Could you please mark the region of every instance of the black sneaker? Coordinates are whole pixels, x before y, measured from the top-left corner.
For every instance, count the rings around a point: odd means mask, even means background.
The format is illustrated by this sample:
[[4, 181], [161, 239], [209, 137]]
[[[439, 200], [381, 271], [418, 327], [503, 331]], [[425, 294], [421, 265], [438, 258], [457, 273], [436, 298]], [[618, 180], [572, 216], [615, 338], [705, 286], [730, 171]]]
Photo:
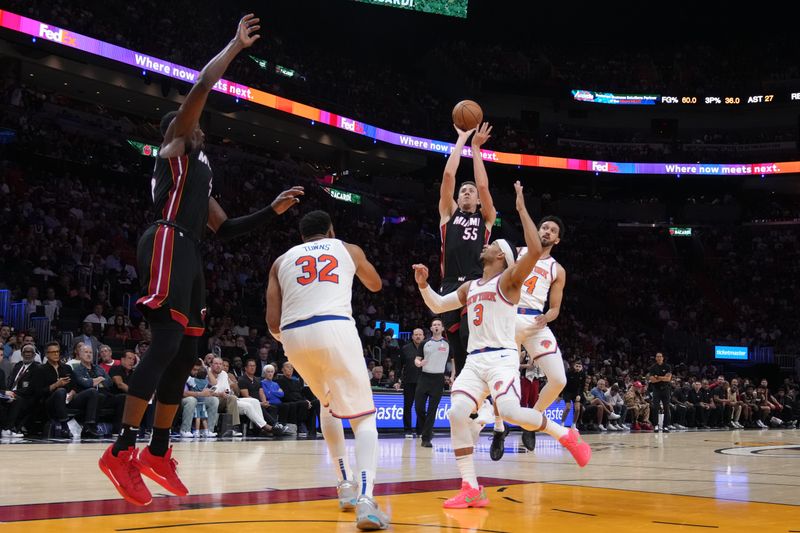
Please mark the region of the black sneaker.
[[422, 440], [421, 443], [421, 447], [432, 448], [432, 442], [428, 440]]
[[492, 442], [490, 448], [490, 458], [494, 461], [499, 461], [503, 457], [504, 453], [504, 445], [505, 439], [508, 433], [510, 428], [506, 427], [504, 431], [493, 431]]
[[533, 431], [523, 430], [521, 439], [524, 446], [528, 451], [532, 451], [535, 449], [536, 441], [536, 433]]

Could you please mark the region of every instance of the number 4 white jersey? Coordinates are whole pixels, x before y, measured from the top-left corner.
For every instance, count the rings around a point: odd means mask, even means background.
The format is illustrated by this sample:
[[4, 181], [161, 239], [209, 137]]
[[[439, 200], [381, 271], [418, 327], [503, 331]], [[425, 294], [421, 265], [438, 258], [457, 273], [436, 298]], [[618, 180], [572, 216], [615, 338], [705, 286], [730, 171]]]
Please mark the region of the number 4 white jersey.
[[[555, 280], [557, 276], [557, 261], [551, 256], [539, 259], [530, 274], [526, 279], [521, 289], [519, 307], [533, 309], [543, 312], [547, 302], [551, 285]], [[527, 246], [520, 249], [519, 258], [527, 253]]]
[[290, 249], [281, 257], [277, 272], [282, 294], [281, 329], [289, 324], [316, 316], [327, 315], [343, 316], [352, 319], [352, 288], [356, 267], [349, 252], [341, 240], [326, 238], [300, 244]]
[[477, 351], [496, 349], [506, 349], [517, 350], [515, 339], [515, 319], [517, 312], [516, 305], [508, 300], [502, 293], [500, 286], [501, 273], [483, 283], [480, 279], [470, 282], [466, 303], [469, 323], [469, 337], [467, 351], [471, 354]]

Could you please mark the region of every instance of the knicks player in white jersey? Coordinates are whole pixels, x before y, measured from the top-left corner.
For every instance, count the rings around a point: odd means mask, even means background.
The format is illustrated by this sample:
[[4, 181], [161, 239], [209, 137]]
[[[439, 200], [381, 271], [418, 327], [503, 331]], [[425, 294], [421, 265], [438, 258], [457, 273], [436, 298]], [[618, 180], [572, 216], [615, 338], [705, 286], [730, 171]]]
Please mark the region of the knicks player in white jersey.
[[485, 398], [491, 394], [500, 417], [527, 430], [544, 431], [555, 438], [570, 451], [579, 466], [585, 466], [591, 458], [591, 449], [573, 428], [569, 430], [545, 418], [540, 410], [520, 407], [519, 359], [515, 333], [515, 320], [523, 284], [541, 255], [542, 247], [536, 228], [525, 207], [522, 184], [515, 182], [516, 206], [522, 222], [528, 253], [516, 261], [513, 248], [502, 238], [485, 247], [481, 255], [483, 273], [481, 279], [465, 283], [455, 292], [441, 297], [427, 285], [428, 269], [423, 265], [414, 265], [415, 277], [424, 301], [435, 314], [466, 306], [470, 331], [467, 362], [452, 386], [450, 419], [452, 444], [462, 479], [461, 492], [443, 503], [446, 508], [484, 507], [489, 503], [486, 493], [478, 483], [473, 461], [474, 425], [470, 415], [481, 407]]
[[[303, 243], [292, 248], [274, 262], [269, 275], [266, 318], [270, 333], [283, 344], [286, 356], [321, 402], [321, 428], [338, 477], [337, 487], [340, 509], [356, 511], [357, 528], [364, 530], [387, 529], [390, 522], [372, 498], [377, 463], [378, 441], [374, 404], [369, 380], [362, 356], [363, 350], [352, 315], [351, 304], [354, 275], [372, 292], [378, 292], [382, 286], [381, 278], [360, 247], [336, 239], [330, 217], [325, 211], [312, 211], [300, 220], [300, 231]], [[341, 419], [348, 419], [354, 432], [357, 476], [350, 470]]]
[[[565, 227], [560, 218], [548, 215], [541, 220], [538, 234], [543, 252], [522, 286], [516, 320], [516, 344], [523, 346], [533, 362], [543, 371], [547, 378], [546, 386], [541, 390], [533, 408], [543, 413], [560, 394], [566, 384], [566, 376], [562, 354], [552, 331], [547, 325], [559, 316], [566, 279], [566, 270], [552, 256], [552, 249], [563, 239]], [[498, 460], [503, 456], [505, 432], [495, 431], [493, 441], [493, 460]], [[535, 432], [523, 429], [522, 442], [527, 449], [532, 451], [535, 447]], [[528, 247], [523, 247], [518, 250], [520, 258], [528, 252]], [[549, 307], [545, 313], [545, 303]]]

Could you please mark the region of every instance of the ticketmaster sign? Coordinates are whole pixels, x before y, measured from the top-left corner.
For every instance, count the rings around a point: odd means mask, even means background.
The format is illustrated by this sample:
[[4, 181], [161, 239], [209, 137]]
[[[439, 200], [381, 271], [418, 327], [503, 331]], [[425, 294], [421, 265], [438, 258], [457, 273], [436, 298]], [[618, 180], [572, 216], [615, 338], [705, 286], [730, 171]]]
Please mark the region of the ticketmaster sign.
[[[376, 409], [377, 426], [379, 430], [384, 429], [403, 429], [403, 395], [390, 393], [374, 392], [373, 397]], [[449, 428], [448, 416], [450, 409], [450, 396], [444, 395], [441, 399], [436, 415], [435, 428]], [[565, 407], [564, 401], [559, 399], [550, 406], [545, 412], [545, 416], [549, 419], [560, 423]], [[416, 427], [416, 413], [412, 410], [412, 427]], [[573, 415], [571, 410], [565, 424], [572, 424]], [[349, 422], [344, 419], [345, 427], [349, 427]]]

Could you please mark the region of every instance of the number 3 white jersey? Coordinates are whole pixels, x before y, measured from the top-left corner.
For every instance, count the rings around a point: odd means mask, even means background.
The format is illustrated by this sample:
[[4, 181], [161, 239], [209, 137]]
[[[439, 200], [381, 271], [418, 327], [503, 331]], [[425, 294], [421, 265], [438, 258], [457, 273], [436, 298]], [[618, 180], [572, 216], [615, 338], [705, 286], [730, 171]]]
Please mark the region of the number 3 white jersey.
[[[530, 274], [526, 279], [521, 289], [519, 307], [533, 309], [543, 312], [547, 302], [551, 285], [555, 280], [557, 276], [557, 261], [551, 256], [539, 259]], [[528, 252], [527, 246], [520, 249], [519, 258]]]
[[469, 338], [467, 350], [470, 354], [477, 351], [495, 348], [500, 348], [516, 350], [515, 329], [516, 305], [508, 300], [502, 293], [499, 285], [501, 274], [482, 283], [480, 279], [470, 282], [466, 303], [469, 323]]
[[325, 315], [345, 316], [352, 319], [352, 288], [356, 267], [349, 252], [341, 240], [326, 238], [304, 243], [293, 247], [283, 255], [278, 266], [277, 275], [282, 292], [281, 329], [294, 322], [316, 316]]

